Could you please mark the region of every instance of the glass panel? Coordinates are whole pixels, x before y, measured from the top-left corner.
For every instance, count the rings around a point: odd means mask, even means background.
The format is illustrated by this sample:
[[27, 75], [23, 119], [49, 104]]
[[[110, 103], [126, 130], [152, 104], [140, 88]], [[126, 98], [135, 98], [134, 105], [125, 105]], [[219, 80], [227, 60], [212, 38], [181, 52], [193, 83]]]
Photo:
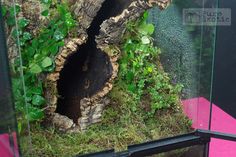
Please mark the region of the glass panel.
[[9, 157], [13, 156], [18, 157], [19, 155], [19, 150], [17, 138], [17, 131], [16, 118], [14, 106], [14, 102], [12, 98], [12, 91], [10, 78], [9, 67], [6, 44], [6, 34], [3, 21], [3, 16], [4, 12], [0, 11], [0, 64], [0, 152], [1, 156], [9, 156]]
[[[118, 15], [132, 3], [125, 0], [105, 1], [99, 10], [100, 4], [91, 4], [81, 5], [82, 0], [75, 4], [73, 0], [67, 3], [54, 1], [29, 1], [4, 1], [2, 9], [5, 22], [11, 76], [22, 152], [22, 156], [70, 156], [95, 152], [113, 148], [117, 151], [125, 150], [129, 145], [177, 135], [189, 132], [195, 129], [208, 129], [209, 125], [211, 93], [212, 85], [212, 69], [215, 46], [215, 25], [208, 26], [202, 21], [195, 22], [196, 14], [204, 8], [212, 8], [211, 13], [216, 7], [216, 0], [174, 0], [166, 10], [161, 11], [157, 8], [150, 9], [135, 21], [130, 21], [125, 25], [126, 31], [122, 38], [116, 33], [121, 27], [116, 27], [117, 23], [108, 28], [107, 32], [99, 33], [100, 26], [108, 18]], [[181, 155], [195, 151], [195, 146], [183, 151], [177, 151]], [[162, 154], [176, 156], [175, 152]], [[109, 47], [102, 47], [107, 42], [110, 43]], [[115, 35], [111, 42], [109, 35]], [[203, 151], [202, 147], [198, 147], [199, 152]], [[114, 44], [117, 40], [121, 40], [119, 44]], [[105, 33], [106, 41], [102, 42]], [[101, 52], [96, 46], [103, 48]], [[116, 72], [119, 63], [119, 73]], [[88, 41], [84, 40], [88, 35]]]
[[176, 0], [173, 5], [166, 10], [161, 12], [156, 9], [151, 10], [150, 21], [154, 22], [156, 29], [154, 36], [154, 40], [156, 45], [161, 48], [161, 62], [164, 69], [170, 76], [174, 84], [182, 84], [183, 88], [181, 98], [183, 101], [184, 111], [192, 121], [192, 127], [195, 129], [208, 129], [209, 124], [211, 97], [212, 75], [213, 61], [215, 48], [216, 28], [216, 23], [212, 23], [210, 27], [205, 20], [201, 21], [196, 14], [204, 10], [208, 14], [216, 11], [217, 1], [180, 1]]
[[[0, 77], [1, 75], [0, 82], [0, 109], [1, 107], [0, 116], [1, 117], [0, 124], [0, 151], [1, 155], [6, 156], [19, 156], [18, 152], [17, 141], [17, 137], [16, 132], [17, 134], [17, 129], [14, 110], [13, 108], [13, 104], [11, 91], [9, 79], [7, 53], [5, 39], [3, 35], [3, 27], [0, 27], [0, 35], [1, 33], [0, 42], [0, 47], [1, 51], [0, 58]], [[0, 17], [1, 19], [0, 24], [2, 24], [2, 20], [1, 16], [2, 16], [0, 13]]]

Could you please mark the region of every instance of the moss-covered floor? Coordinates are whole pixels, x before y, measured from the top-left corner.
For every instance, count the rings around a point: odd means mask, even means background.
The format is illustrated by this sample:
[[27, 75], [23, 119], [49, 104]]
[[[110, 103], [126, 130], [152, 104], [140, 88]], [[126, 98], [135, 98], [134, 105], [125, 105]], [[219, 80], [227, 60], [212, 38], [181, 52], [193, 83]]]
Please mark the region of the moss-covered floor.
[[[78, 154], [90, 153], [113, 148], [117, 151], [126, 150], [127, 145], [139, 143], [152, 140], [176, 135], [190, 131], [190, 121], [185, 117], [180, 108], [178, 109], [170, 109], [162, 110], [156, 114], [156, 116], [152, 118], [145, 117], [145, 111], [140, 109], [139, 111], [133, 112], [130, 104], [133, 101], [131, 96], [116, 85], [113, 89], [109, 96], [112, 100], [112, 105], [107, 107], [104, 113], [102, 122], [92, 126], [84, 133], [70, 134], [64, 134], [57, 132], [55, 128], [44, 128], [38, 124], [31, 125], [32, 150], [30, 149], [29, 142], [29, 137], [25, 137], [21, 136], [21, 146], [23, 155], [33, 156], [54, 157], [58, 156], [62, 157], [71, 156]], [[141, 103], [145, 103], [144, 99]]]

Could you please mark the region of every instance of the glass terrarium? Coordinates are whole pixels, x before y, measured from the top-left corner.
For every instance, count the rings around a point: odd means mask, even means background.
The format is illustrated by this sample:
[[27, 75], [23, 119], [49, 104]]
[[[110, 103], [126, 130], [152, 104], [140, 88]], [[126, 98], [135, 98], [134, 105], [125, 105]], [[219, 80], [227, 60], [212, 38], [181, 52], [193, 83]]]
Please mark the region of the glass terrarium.
[[115, 156], [152, 156], [169, 157], [236, 156], [236, 138], [236, 112], [234, 108], [235, 78], [233, 74], [234, 60], [235, 23], [233, 7], [236, 3], [232, 0], [226, 2], [215, 0], [90, 0], [29, 0], [21, 1], [17, 0], [9, 1], [1, 0], [0, 28], [0, 115], [0, 156], [8, 157], [15, 156]]

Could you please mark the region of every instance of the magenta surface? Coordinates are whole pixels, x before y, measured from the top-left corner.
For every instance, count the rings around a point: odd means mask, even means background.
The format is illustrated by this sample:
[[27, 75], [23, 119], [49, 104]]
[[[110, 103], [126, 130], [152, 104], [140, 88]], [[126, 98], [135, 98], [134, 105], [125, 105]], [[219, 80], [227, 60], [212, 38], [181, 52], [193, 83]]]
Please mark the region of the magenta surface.
[[[196, 129], [208, 129], [209, 120], [210, 108], [210, 102], [206, 99], [202, 97], [198, 97], [200, 98], [196, 98], [185, 100], [183, 102], [184, 107], [184, 111], [189, 118], [193, 121], [192, 127]], [[233, 134], [236, 134], [236, 119], [231, 116], [225, 112], [215, 105], [213, 103], [212, 113], [212, 117], [211, 130], [214, 131]], [[212, 138], [210, 145], [210, 157], [236, 157], [236, 142], [221, 140]]]
[[14, 141], [14, 148], [11, 148], [9, 139], [9, 135], [7, 134], [1, 134], [0, 137], [0, 157], [19, 157], [18, 148], [17, 146], [17, 142], [16, 133], [14, 133], [12, 134]]

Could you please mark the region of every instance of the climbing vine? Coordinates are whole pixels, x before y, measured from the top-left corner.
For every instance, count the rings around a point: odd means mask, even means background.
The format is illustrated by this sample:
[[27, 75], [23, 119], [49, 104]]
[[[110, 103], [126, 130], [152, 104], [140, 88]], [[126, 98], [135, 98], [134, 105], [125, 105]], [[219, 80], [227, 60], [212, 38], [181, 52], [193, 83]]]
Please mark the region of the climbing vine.
[[[10, 7], [6, 6], [3, 6], [3, 15], [5, 18], [7, 26], [11, 29], [11, 35], [15, 43], [20, 46], [21, 52], [21, 57], [19, 56], [14, 59], [14, 63], [11, 65], [13, 78], [12, 81], [14, 95], [17, 113], [23, 121], [26, 117], [31, 121], [41, 120], [44, 116], [43, 109], [45, 106], [46, 101], [44, 97], [43, 88], [43, 80], [42, 82], [43, 75], [41, 74], [53, 72], [55, 67], [54, 59], [58, 52], [60, 47], [64, 46], [64, 39], [68, 36], [70, 32], [77, 24], [69, 10], [68, 4], [64, 3], [54, 5], [51, 0], [41, 0], [41, 4], [46, 9], [41, 12], [42, 17], [44, 17], [48, 21], [46, 25], [40, 28], [40, 29], [35, 36], [29, 31], [27, 27], [31, 21], [23, 17], [18, 16], [21, 11], [21, 7], [18, 5]], [[23, 87], [22, 80], [19, 75], [23, 69], [23, 76], [25, 84], [25, 87]], [[17, 16], [17, 23], [15, 17], [15, 13]], [[20, 59], [20, 58], [22, 58], [22, 64]], [[18, 27], [15, 25], [18, 24]]]
[[[148, 14], [146, 11], [143, 16], [138, 21], [129, 23], [127, 26], [127, 31], [124, 39], [123, 48], [124, 53], [120, 61], [120, 74], [122, 78], [121, 81], [125, 88], [136, 98], [137, 104], [138, 104], [143, 96], [146, 99], [150, 99], [150, 109], [147, 116], [153, 116], [157, 110], [176, 106], [179, 102], [179, 98], [182, 87], [180, 84], [174, 85], [171, 83], [167, 73], [164, 72], [159, 62], [159, 57], [161, 50], [155, 46], [153, 44], [152, 34], [154, 33], [154, 28], [153, 24], [147, 23]], [[137, 108], [137, 106], [133, 106], [134, 112]]]

